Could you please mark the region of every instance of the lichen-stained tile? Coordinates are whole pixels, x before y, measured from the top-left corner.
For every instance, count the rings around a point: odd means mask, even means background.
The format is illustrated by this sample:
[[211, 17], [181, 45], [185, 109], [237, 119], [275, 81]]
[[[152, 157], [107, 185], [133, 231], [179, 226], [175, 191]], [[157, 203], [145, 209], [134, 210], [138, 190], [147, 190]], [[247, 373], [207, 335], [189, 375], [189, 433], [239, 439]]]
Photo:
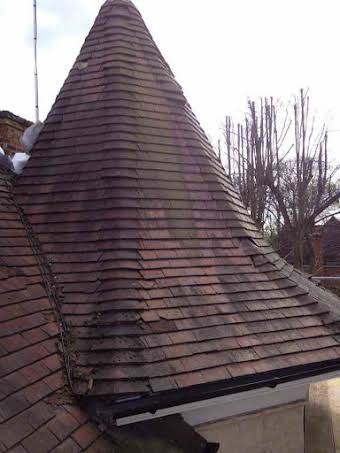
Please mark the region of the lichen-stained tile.
[[[283, 351], [286, 349], [280, 345], [259, 345], [261, 346], [256, 346], [255, 345], [254, 350], [256, 354], [260, 359], [275, 356], [282, 354], [283, 354], [287, 353]], [[299, 352], [300, 350], [299, 346], [294, 343], [294, 345], [291, 350], [291, 352]]]
[[[234, 379], [259, 373], [279, 374], [282, 369], [338, 359], [336, 335], [340, 335], [339, 319], [328, 315], [329, 307], [320, 303], [292, 278], [292, 272], [267, 244], [256, 228], [187, 102], [182, 91], [136, 10], [130, 2], [112, 0], [105, 4], [79, 55], [47, 120], [25, 171], [16, 182], [15, 194], [62, 289], [60, 308], [64, 323], [72, 331], [74, 354], [73, 367], [84, 375], [74, 377], [74, 389], [79, 397], [103, 396], [108, 400]], [[7, 356], [10, 347], [8, 339], [14, 334], [13, 347], [18, 349], [17, 361], [23, 359], [25, 379], [39, 380], [20, 353], [20, 347], [29, 340], [25, 332], [40, 331], [57, 336], [55, 329], [39, 316], [46, 307], [44, 296], [35, 296], [37, 311], [15, 300], [9, 301], [0, 318], [4, 341], [0, 367], [16, 371], [14, 360]], [[15, 244], [5, 228], [0, 245], [10, 264], [25, 260], [25, 266], [35, 266], [24, 239]], [[36, 364], [45, 363], [36, 373], [53, 391], [59, 382], [45, 377], [46, 366], [53, 373], [59, 371], [51, 344], [41, 350], [33, 343], [32, 356]], [[78, 426], [72, 439], [67, 439], [70, 450], [91, 448], [86, 442], [97, 442], [97, 434]], [[26, 329], [7, 309], [13, 304], [17, 306], [11, 313], [24, 316]], [[19, 222], [14, 209], [11, 225]], [[21, 279], [22, 293], [26, 294], [26, 283]], [[11, 278], [5, 278], [4, 288], [11, 285]], [[64, 442], [59, 435], [57, 449]]]
[[200, 373], [202, 376], [202, 381], [207, 383], [212, 382], [224, 381], [229, 379], [233, 376], [229, 373], [227, 367], [217, 367], [211, 369], [201, 370]]
[[190, 372], [192, 373], [188, 373], [176, 375], [175, 380], [178, 387], [181, 388], [189, 387], [201, 384], [203, 383], [203, 375], [199, 372]]
[[153, 392], [158, 392], [165, 391], [171, 389], [175, 389], [177, 388], [177, 384], [175, 379], [171, 377], [162, 377], [158, 378], [155, 378], [150, 380], [150, 385], [152, 389]]

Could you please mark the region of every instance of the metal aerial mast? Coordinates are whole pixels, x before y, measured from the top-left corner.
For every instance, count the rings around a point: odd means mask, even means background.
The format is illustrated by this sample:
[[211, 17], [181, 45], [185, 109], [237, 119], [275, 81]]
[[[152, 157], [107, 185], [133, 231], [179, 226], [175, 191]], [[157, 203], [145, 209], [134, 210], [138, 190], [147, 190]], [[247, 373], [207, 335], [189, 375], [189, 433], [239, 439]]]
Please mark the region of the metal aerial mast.
[[34, 72], [35, 94], [35, 118], [37, 123], [39, 120], [39, 93], [38, 72], [38, 61], [37, 48], [38, 36], [37, 15], [37, 0], [33, 0], [34, 25]]

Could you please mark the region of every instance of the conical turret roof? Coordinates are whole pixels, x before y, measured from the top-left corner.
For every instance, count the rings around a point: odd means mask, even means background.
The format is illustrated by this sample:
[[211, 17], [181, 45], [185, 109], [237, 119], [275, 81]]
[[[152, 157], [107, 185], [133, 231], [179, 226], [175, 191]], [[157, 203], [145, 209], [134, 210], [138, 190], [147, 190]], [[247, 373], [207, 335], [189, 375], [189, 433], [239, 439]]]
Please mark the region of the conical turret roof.
[[196, 386], [200, 389], [215, 385], [233, 389], [244, 384], [293, 377], [328, 366], [339, 367], [340, 350], [336, 335], [339, 331], [339, 319], [329, 308], [330, 296], [310, 284], [274, 253], [257, 230], [215, 154], [166, 62], [154, 42], [137, 9], [128, 0], [108, 0], [103, 6], [57, 99], [35, 146], [29, 163], [16, 185], [17, 197], [50, 263], [60, 289], [60, 310], [73, 345], [69, 357], [73, 375], [73, 390], [80, 395], [119, 398], [138, 395], [163, 394]]

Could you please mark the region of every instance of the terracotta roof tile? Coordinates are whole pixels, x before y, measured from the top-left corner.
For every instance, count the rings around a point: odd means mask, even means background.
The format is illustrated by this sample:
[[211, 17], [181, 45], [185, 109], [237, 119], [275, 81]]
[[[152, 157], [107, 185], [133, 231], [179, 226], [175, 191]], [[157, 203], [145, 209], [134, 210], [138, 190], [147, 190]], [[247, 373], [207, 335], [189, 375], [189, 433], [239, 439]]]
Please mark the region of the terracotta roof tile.
[[[80, 414], [76, 419], [66, 409], [52, 405], [48, 400], [55, 398], [58, 392], [65, 393], [65, 382], [63, 366], [59, 350], [56, 344], [59, 340], [59, 330], [53, 314], [53, 305], [45, 289], [44, 277], [36, 270], [37, 279], [33, 282], [30, 278], [23, 277], [27, 274], [27, 261], [23, 260], [13, 263], [9, 255], [0, 256], [3, 271], [0, 275], [0, 292], [1, 296], [0, 313], [0, 451], [5, 452], [32, 453], [52, 451], [63, 439], [68, 437], [70, 429], [75, 430], [85, 423], [87, 427], [87, 418], [78, 408], [69, 409]], [[6, 229], [11, 231], [11, 245], [14, 247], [21, 242], [21, 238], [27, 236], [25, 252], [32, 265], [39, 269], [38, 260], [28, 238], [27, 230], [19, 209], [12, 199], [10, 175], [0, 173], [0, 211], [5, 206], [10, 205], [14, 215], [21, 220], [12, 230], [7, 216], [0, 214], [0, 237]], [[70, 446], [71, 438], [65, 447]]]
[[53, 450], [58, 444], [58, 440], [49, 429], [45, 425], [37, 430], [23, 441], [23, 446], [27, 452], [32, 453], [39, 451], [44, 451]]
[[82, 451], [81, 447], [71, 438], [68, 438], [67, 440], [63, 442], [57, 447], [54, 450], [55, 453], [78, 453]]
[[110, 451], [111, 446], [81, 410], [65, 404], [67, 385], [85, 403], [108, 404], [127, 397], [178, 394], [184, 388], [222, 383], [227, 386], [254, 380], [264, 373], [274, 379], [283, 373], [292, 378], [314, 366], [329, 364], [340, 367], [338, 340], [340, 317], [332, 314], [327, 293], [320, 293], [281, 259], [265, 242], [245, 209], [165, 61], [132, 3], [125, 0], [108, 0], [104, 5], [46, 121], [25, 171], [15, 183], [15, 200], [11, 194], [8, 178], [1, 179], [0, 206], [0, 245], [4, 271], [0, 273], [0, 291], [4, 294], [0, 306], [0, 437], [5, 449], [22, 447], [27, 451]]
[[97, 429], [93, 427], [90, 425], [84, 425], [79, 428], [72, 434], [72, 438], [76, 441], [83, 450], [89, 447], [100, 435], [97, 430]]

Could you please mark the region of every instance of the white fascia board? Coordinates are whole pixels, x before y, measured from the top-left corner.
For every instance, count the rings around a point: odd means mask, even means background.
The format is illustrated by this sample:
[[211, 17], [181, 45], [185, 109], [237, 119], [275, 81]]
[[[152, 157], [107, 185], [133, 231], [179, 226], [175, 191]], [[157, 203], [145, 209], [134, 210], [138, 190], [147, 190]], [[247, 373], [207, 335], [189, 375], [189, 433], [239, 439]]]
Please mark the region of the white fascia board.
[[309, 384], [334, 379], [340, 377], [340, 370], [338, 371], [324, 374], [280, 384], [274, 388], [265, 387], [243, 392], [209, 399], [171, 407], [159, 410], [154, 413], [144, 413], [132, 416], [121, 418], [116, 420], [117, 426], [122, 426], [163, 417], [176, 414], [181, 414], [188, 423], [193, 426], [225, 419], [229, 417], [243, 415], [255, 412], [269, 408], [298, 402], [307, 400]]

